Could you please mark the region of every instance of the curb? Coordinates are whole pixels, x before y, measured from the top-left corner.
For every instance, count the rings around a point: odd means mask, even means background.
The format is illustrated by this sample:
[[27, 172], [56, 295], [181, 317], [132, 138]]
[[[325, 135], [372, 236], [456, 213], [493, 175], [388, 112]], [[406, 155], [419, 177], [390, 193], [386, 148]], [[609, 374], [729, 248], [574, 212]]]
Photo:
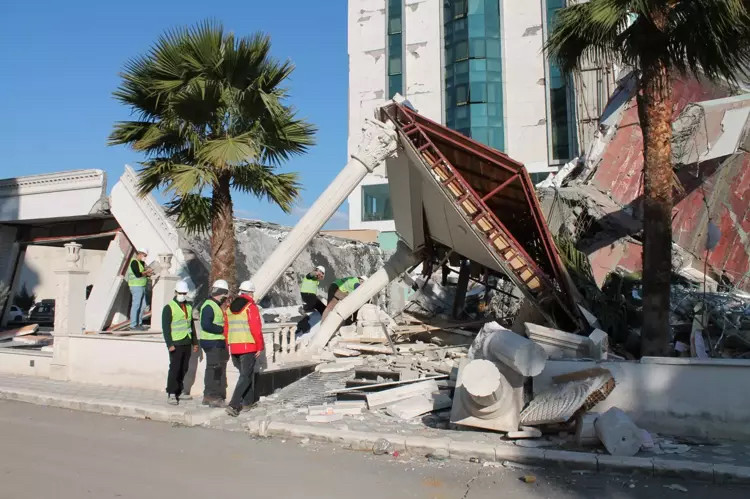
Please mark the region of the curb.
[[0, 400], [9, 400], [47, 406], [102, 414], [107, 415], [150, 420], [179, 424], [186, 426], [198, 426], [206, 423], [219, 414], [224, 412], [220, 409], [180, 409], [122, 402], [104, 399], [93, 399], [55, 394], [45, 394], [29, 390], [0, 388]]
[[394, 450], [425, 456], [437, 450], [445, 450], [451, 459], [466, 461], [479, 459], [483, 461], [506, 462], [560, 468], [571, 470], [586, 470], [598, 472], [639, 473], [656, 477], [674, 477], [692, 481], [706, 481], [718, 484], [750, 484], [750, 467], [691, 461], [668, 460], [658, 457], [624, 457], [581, 452], [521, 447], [454, 440], [447, 437], [434, 438], [381, 433], [342, 430], [334, 428], [263, 420], [254, 420], [247, 423], [246, 430], [251, 436], [264, 437], [308, 438], [312, 440], [343, 445], [346, 449], [371, 451], [376, 441], [383, 439], [392, 444]]

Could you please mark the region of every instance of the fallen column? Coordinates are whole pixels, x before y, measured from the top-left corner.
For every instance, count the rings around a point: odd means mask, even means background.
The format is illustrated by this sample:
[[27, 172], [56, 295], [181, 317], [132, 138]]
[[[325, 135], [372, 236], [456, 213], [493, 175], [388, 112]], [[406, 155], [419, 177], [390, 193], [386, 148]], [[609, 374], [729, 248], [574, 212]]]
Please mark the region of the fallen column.
[[362, 142], [347, 164], [273, 252], [264, 262], [252, 278], [256, 287], [255, 300], [260, 301], [289, 266], [297, 258], [304, 248], [336, 211], [367, 174], [373, 172], [376, 167], [396, 151], [398, 145], [397, 134], [392, 126], [369, 119], [364, 121]]
[[543, 371], [548, 356], [543, 347], [524, 337], [504, 328], [495, 322], [485, 324], [482, 330], [471, 347], [477, 358], [483, 358], [504, 364], [523, 376], [536, 376]]
[[325, 347], [342, 323], [382, 290], [392, 281], [411, 267], [417, 265], [420, 261], [420, 256], [399, 240], [396, 251], [381, 269], [371, 276], [362, 284], [344, 299], [340, 301], [322, 323], [319, 330], [314, 334], [309, 345], [312, 350], [320, 350]]

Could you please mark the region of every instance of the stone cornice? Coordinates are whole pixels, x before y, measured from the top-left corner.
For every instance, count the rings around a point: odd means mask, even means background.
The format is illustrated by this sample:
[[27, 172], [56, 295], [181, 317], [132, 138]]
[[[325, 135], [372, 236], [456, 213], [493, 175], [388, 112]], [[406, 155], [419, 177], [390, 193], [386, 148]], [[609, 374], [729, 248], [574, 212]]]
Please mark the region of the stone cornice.
[[0, 179], [0, 197], [7, 197], [54, 192], [71, 191], [85, 189], [102, 189], [102, 196], [106, 189], [106, 175], [104, 171], [93, 169], [89, 170], [76, 170], [46, 174], [35, 175], [4, 179]]

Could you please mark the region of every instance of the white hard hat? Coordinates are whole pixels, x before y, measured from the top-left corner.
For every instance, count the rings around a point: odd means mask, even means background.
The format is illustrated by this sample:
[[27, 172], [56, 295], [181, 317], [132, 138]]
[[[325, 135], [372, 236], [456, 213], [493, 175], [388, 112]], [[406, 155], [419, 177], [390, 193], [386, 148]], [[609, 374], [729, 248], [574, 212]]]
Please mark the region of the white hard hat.
[[314, 269], [324, 274], [326, 273], [326, 270], [324, 266], [320, 265]]
[[220, 280], [217, 280], [213, 283], [212, 288], [217, 289], [225, 290], [229, 291], [229, 285], [227, 281], [223, 279], [218, 279]]
[[249, 280], [245, 280], [247, 281], [244, 281], [240, 284], [239, 289], [240, 291], [249, 292], [254, 292], [255, 290], [255, 286], [253, 282]]
[[149, 252], [148, 248], [141, 247], [143, 248], [138, 249], [138, 253], [141, 253], [147, 255], [149, 254]]
[[180, 293], [188, 293], [189, 291], [188, 283], [186, 281], [182, 280], [178, 281], [175, 287], [175, 292]]
[[368, 278], [367, 276], [361, 275], [363, 276], [359, 276], [359, 280], [362, 282], [366, 281]]

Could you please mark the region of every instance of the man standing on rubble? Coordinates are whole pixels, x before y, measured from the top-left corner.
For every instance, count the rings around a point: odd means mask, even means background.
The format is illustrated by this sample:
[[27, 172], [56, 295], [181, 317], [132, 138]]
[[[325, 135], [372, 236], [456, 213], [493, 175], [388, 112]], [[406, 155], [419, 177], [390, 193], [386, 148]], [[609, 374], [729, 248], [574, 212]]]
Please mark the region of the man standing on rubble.
[[322, 266], [317, 266], [314, 270], [305, 276], [300, 283], [300, 290], [305, 312], [317, 311], [322, 315], [326, 307], [320, 299], [317, 294], [320, 283], [325, 278], [326, 269]]
[[225, 334], [226, 340], [233, 364], [239, 371], [240, 376], [226, 411], [230, 416], [237, 417], [242, 410], [251, 407], [254, 402], [254, 374], [256, 361], [265, 347], [262, 332], [262, 318], [253, 297], [255, 286], [251, 281], [243, 281], [239, 289], [239, 296], [232, 301], [226, 313], [225, 326]]
[[[324, 320], [338, 302], [342, 300], [361, 285], [367, 278], [365, 276], [355, 277], [350, 276], [335, 280], [328, 288], [328, 303], [321, 318]], [[356, 311], [353, 317], [356, 321]]]
[[184, 379], [189, 367], [190, 358], [193, 353], [198, 351], [198, 343], [192, 318], [192, 306], [186, 301], [189, 290], [187, 282], [180, 281], [175, 285], [175, 298], [163, 307], [162, 314], [162, 329], [170, 360], [166, 390], [168, 395], [168, 404], [178, 406], [180, 398], [189, 399], [190, 395], [183, 395]]
[[200, 345], [206, 355], [206, 367], [204, 379], [204, 394], [202, 404], [212, 407], [223, 407], [226, 396], [225, 374], [229, 355], [227, 351], [224, 333], [225, 315], [223, 307], [228, 297], [229, 291], [229, 286], [226, 280], [220, 279], [213, 283], [209, 298], [202, 305], [200, 313]]
[[131, 295], [130, 322], [130, 329], [135, 331], [144, 329], [142, 324], [144, 311], [146, 304], [146, 292], [148, 281], [148, 277], [152, 275], [154, 271], [145, 268], [145, 259], [148, 254], [148, 250], [143, 248], [138, 250], [130, 262], [126, 274], [126, 278]]

